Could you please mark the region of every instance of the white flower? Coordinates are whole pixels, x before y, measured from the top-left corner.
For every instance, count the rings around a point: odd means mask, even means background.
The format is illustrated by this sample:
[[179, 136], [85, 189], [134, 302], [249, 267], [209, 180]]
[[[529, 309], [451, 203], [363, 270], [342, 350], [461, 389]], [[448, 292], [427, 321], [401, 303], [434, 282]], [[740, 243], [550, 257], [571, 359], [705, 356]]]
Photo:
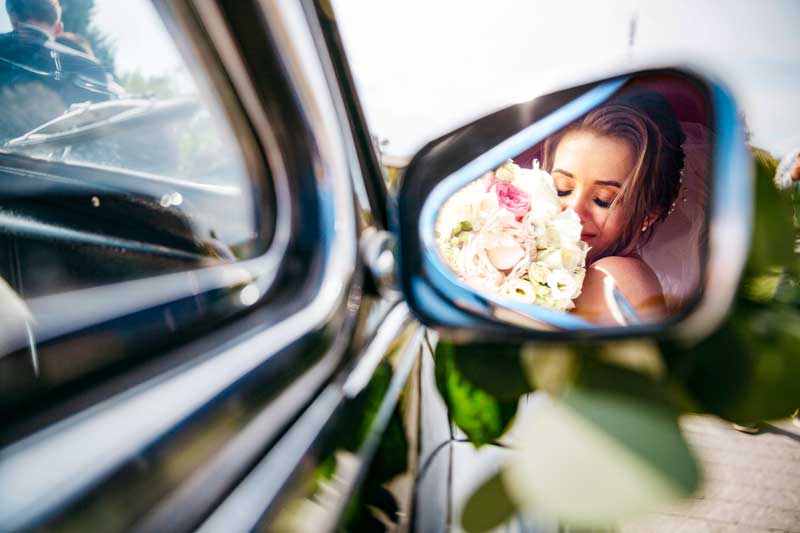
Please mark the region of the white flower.
[[547, 279], [547, 284], [551, 290], [551, 297], [555, 300], [571, 300], [576, 289], [576, 282], [572, 275], [566, 270], [561, 269], [551, 272]]
[[479, 238], [474, 238], [464, 246], [461, 253], [458, 271], [466, 282], [469, 284], [483, 288], [497, 288], [502, 282], [505, 276], [494, 265], [489, 258], [483, 245], [483, 240]]
[[522, 247], [514, 239], [504, 239], [503, 242], [497, 244], [486, 248], [487, 255], [492, 264], [499, 270], [510, 270], [524, 257], [525, 253]]
[[553, 248], [541, 252], [538, 257], [543, 264], [551, 270], [557, 270], [564, 268], [561, 249]]
[[570, 208], [559, 213], [548, 225], [548, 226], [556, 231], [560, 237], [560, 242], [576, 242], [580, 241], [582, 227], [579, 216]]
[[[436, 220], [436, 241], [440, 252], [459, 278], [471, 286], [520, 301], [544, 306], [558, 310], [568, 310], [574, 307], [572, 300], [580, 295], [585, 272], [585, 260], [589, 246], [580, 241], [581, 226], [579, 217], [571, 210], [562, 210], [551, 176], [535, 164], [533, 169], [523, 169], [509, 160], [494, 171], [474, 181], [457, 192], [441, 208]], [[501, 207], [491, 180], [501, 180], [514, 186], [530, 197], [531, 210], [521, 216]]]
[[536, 295], [534, 286], [529, 282], [523, 279], [507, 279], [501, 287], [499, 291], [501, 295], [507, 296], [519, 301], [526, 303], [534, 303]]
[[510, 159], [495, 170], [494, 175], [496, 179], [509, 182], [513, 182], [515, 178], [522, 169]]
[[528, 270], [528, 275], [530, 280], [535, 283], [546, 283], [547, 279], [551, 272], [551, 269], [546, 266], [545, 264], [540, 261], [530, 263]]
[[577, 244], [566, 244], [560, 249], [562, 264], [563, 268], [571, 272], [572, 272], [579, 268], [583, 268], [585, 265], [585, 261], [586, 255], [585, 246], [581, 246]]
[[530, 212], [527, 218], [535, 224], [542, 224], [560, 213], [562, 208], [552, 181], [552, 177], [544, 171], [536, 169], [521, 169], [512, 184], [525, 191], [531, 197], [531, 205]]
[[436, 224], [436, 232], [440, 240], [449, 240], [453, 229], [463, 221], [467, 221], [474, 227], [479, 227], [498, 209], [499, 205], [495, 194], [487, 191], [489, 180], [484, 177], [469, 184], [461, 189], [445, 202], [438, 214]]

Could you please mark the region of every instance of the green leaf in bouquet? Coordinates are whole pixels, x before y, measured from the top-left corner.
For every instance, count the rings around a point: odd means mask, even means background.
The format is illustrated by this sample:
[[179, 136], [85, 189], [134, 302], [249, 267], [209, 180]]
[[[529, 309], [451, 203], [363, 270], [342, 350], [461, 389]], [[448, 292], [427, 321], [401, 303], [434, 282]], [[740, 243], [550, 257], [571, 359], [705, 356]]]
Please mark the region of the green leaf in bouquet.
[[[435, 356], [435, 370], [437, 386], [448, 407], [452, 420], [469, 438], [476, 447], [495, 441], [505, 432], [515, 415], [519, 396], [529, 389], [519, 383], [525, 383], [519, 363], [519, 356], [515, 356], [516, 365], [510, 364], [510, 358], [497, 357], [495, 352], [490, 349], [479, 351], [476, 346], [463, 347], [442, 341], [438, 343]], [[490, 361], [495, 361], [500, 368], [505, 368], [508, 373], [507, 387], [514, 393], [502, 389], [502, 372], [494, 372], [483, 374], [479, 371], [487, 366], [472, 359], [484, 358]]]
[[516, 448], [502, 476], [511, 497], [523, 511], [556, 519], [562, 524], [579, 527], [608, 527], [624, 519], [671, 503], [690, 494], [698, 485], [699, 475], [697, 465], [680, 431], [675, 412], [657, 403], [642, 401], [633, 395], [580, 388], [576, 385], [561, 398], [540, 403], [536, 409], [521, 414], [517, 426], [520, 430], [515, 442]]
[[479, 533], [496, 528], [508, 520], [516, 511], [516, 505], [508, 494], [501, 476], [499, 473], [490, 478], [471, 495], [464, 508], [461, 518], [462, 527], [469, 533]]

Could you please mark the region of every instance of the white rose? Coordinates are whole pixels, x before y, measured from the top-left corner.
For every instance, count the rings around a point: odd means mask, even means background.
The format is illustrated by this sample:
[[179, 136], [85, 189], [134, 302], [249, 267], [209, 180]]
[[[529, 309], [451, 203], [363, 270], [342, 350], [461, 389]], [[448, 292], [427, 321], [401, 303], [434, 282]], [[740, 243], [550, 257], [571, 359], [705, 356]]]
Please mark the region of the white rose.
[[512, 184], [529, 194], [531, 201], [531, 206], [528, 218], [533, 222], [537, 224], [543, 223], [559, 214], [562, 208], [555, 189], [552, 182], [552, 177], [547, 173], [540, 170], [526, 169], [522, 169]]
[[586, 254], [585, 247], [582, 247], [576, 244], [567, 244], [560, 248], [562, 264], [565, 269], [571, 272], [576, 270], [577, 268], [584, 267]]
[[551, 290], [551, 298], [557, 301], [566, 300], [571, 301], [572, 297], [575, 292], [577, 286], [575, 280], [571, 274], [564, 269], [554, 271], [548, 276], [547, 283]]
[[536, 296], [534, 286], [528, 281], [521, 279], [507, 279], [500, 289], [500, 294], [525, 303], [534, 303]]
[[547, 279], [551, 272], [551, 269], [546, 266], [545, 264], [540, 261], [538, 261], [531, 264], [528, 269], [528, 275], [530, 280], [535, 283], [546, 283]]
[[521, 245], [514, 240], [506, 238], [500, 242], [486, 247], [486, 254], [493, 265], [499, 270], [508, 270], [512, 268], [524, 258], [525, 252]]
[[437, 218], [435, 230], [441, 240], [449, 240], [454, 228], [463, 221], [467, 221], [474, 227], [480, 226], [493, 213], [498, 209], [499, 205], [495, 193], [485, 191], [489, 182], [485, 177], [472, 182], [455, 193], [444, 204], [440, 210]]
[[538, 259], [547, 267], [552, 270], [556, 270], [563, 269], [564, 267], [562, 255], [560, 249], [551, 249], [543, 251], [539, 254]]
[[570, 242], [577, 243], [580, 239], [582, 228], [580, 219], [576, 213], [571, 208], [563, 211], [556, 216], [548, 225], [551, 228], [557, 232], [560, 238], [559, 241], [565, 243]]
[[469, 242], [463, 249], [460, 256], [460, 263], [456, 270], [467, 283], [476, 287], [493, 289], [498, 287], [502, 283], [504, 276], [492, 263], [489, 259], [481, 238], [476, 238]]
[[537, 238], [537, 247], [540, 249], [557, 249], [565, 245], [571, 241], [568, 239], [564, 239], [562, 233], [555, 227], [548, 223], [545, 227], [543, 232]]

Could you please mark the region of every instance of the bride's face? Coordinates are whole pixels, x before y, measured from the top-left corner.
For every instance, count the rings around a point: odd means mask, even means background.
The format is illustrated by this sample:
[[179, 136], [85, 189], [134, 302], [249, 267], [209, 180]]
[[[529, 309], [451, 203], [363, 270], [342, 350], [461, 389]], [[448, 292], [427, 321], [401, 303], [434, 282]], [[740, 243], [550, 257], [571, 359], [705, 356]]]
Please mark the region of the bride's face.
[[629, 178], [635, 161], [633, 151], [624, 141], [611, 137], [597, 135], [591, 132], [578, 130], [566, 134], [558, 144], [554, 156], [552, 174], [563, 208], [571, 207], [579, 216], [583, 227], [581, 239], [591, 246], [588, 257], [590, 261], [618, 242], [623, 230], [629, 222], [620, 209], [610, 209], [612, 203], [620, 193], [622, 187]]

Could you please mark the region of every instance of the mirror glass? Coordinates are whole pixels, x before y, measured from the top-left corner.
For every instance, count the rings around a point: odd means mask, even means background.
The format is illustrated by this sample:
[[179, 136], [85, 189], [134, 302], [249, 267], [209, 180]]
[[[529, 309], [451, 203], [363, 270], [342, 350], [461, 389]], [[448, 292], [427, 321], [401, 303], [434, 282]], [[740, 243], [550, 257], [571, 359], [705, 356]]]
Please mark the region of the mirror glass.
[[[660, 323], [682, 316], [696, 302], [702, 287], [708, 224], [708, 207], [713, 144], [712, 120], [708, 95], [702, 86], [676, 74], [653, 74], [628, 79], [606, 97], [549, 129], [540, 128], [529, 144], [504, 154], [505, 161], [487, 158], [467, 180], [463, 172], [453, 173], [436, 188], [450, 190], [445, 196], [432, 194], [425, 202], [437, 202], [435, 222], [421, 238], [433, 248], [438, 268], [449, 280], [492, 303], [497, 317], [509, 316], [501, 311], [513, 311], [514, 319], [538, 328], [602, 327]], [[546, 123], [549, 117], [527, 129]]]

